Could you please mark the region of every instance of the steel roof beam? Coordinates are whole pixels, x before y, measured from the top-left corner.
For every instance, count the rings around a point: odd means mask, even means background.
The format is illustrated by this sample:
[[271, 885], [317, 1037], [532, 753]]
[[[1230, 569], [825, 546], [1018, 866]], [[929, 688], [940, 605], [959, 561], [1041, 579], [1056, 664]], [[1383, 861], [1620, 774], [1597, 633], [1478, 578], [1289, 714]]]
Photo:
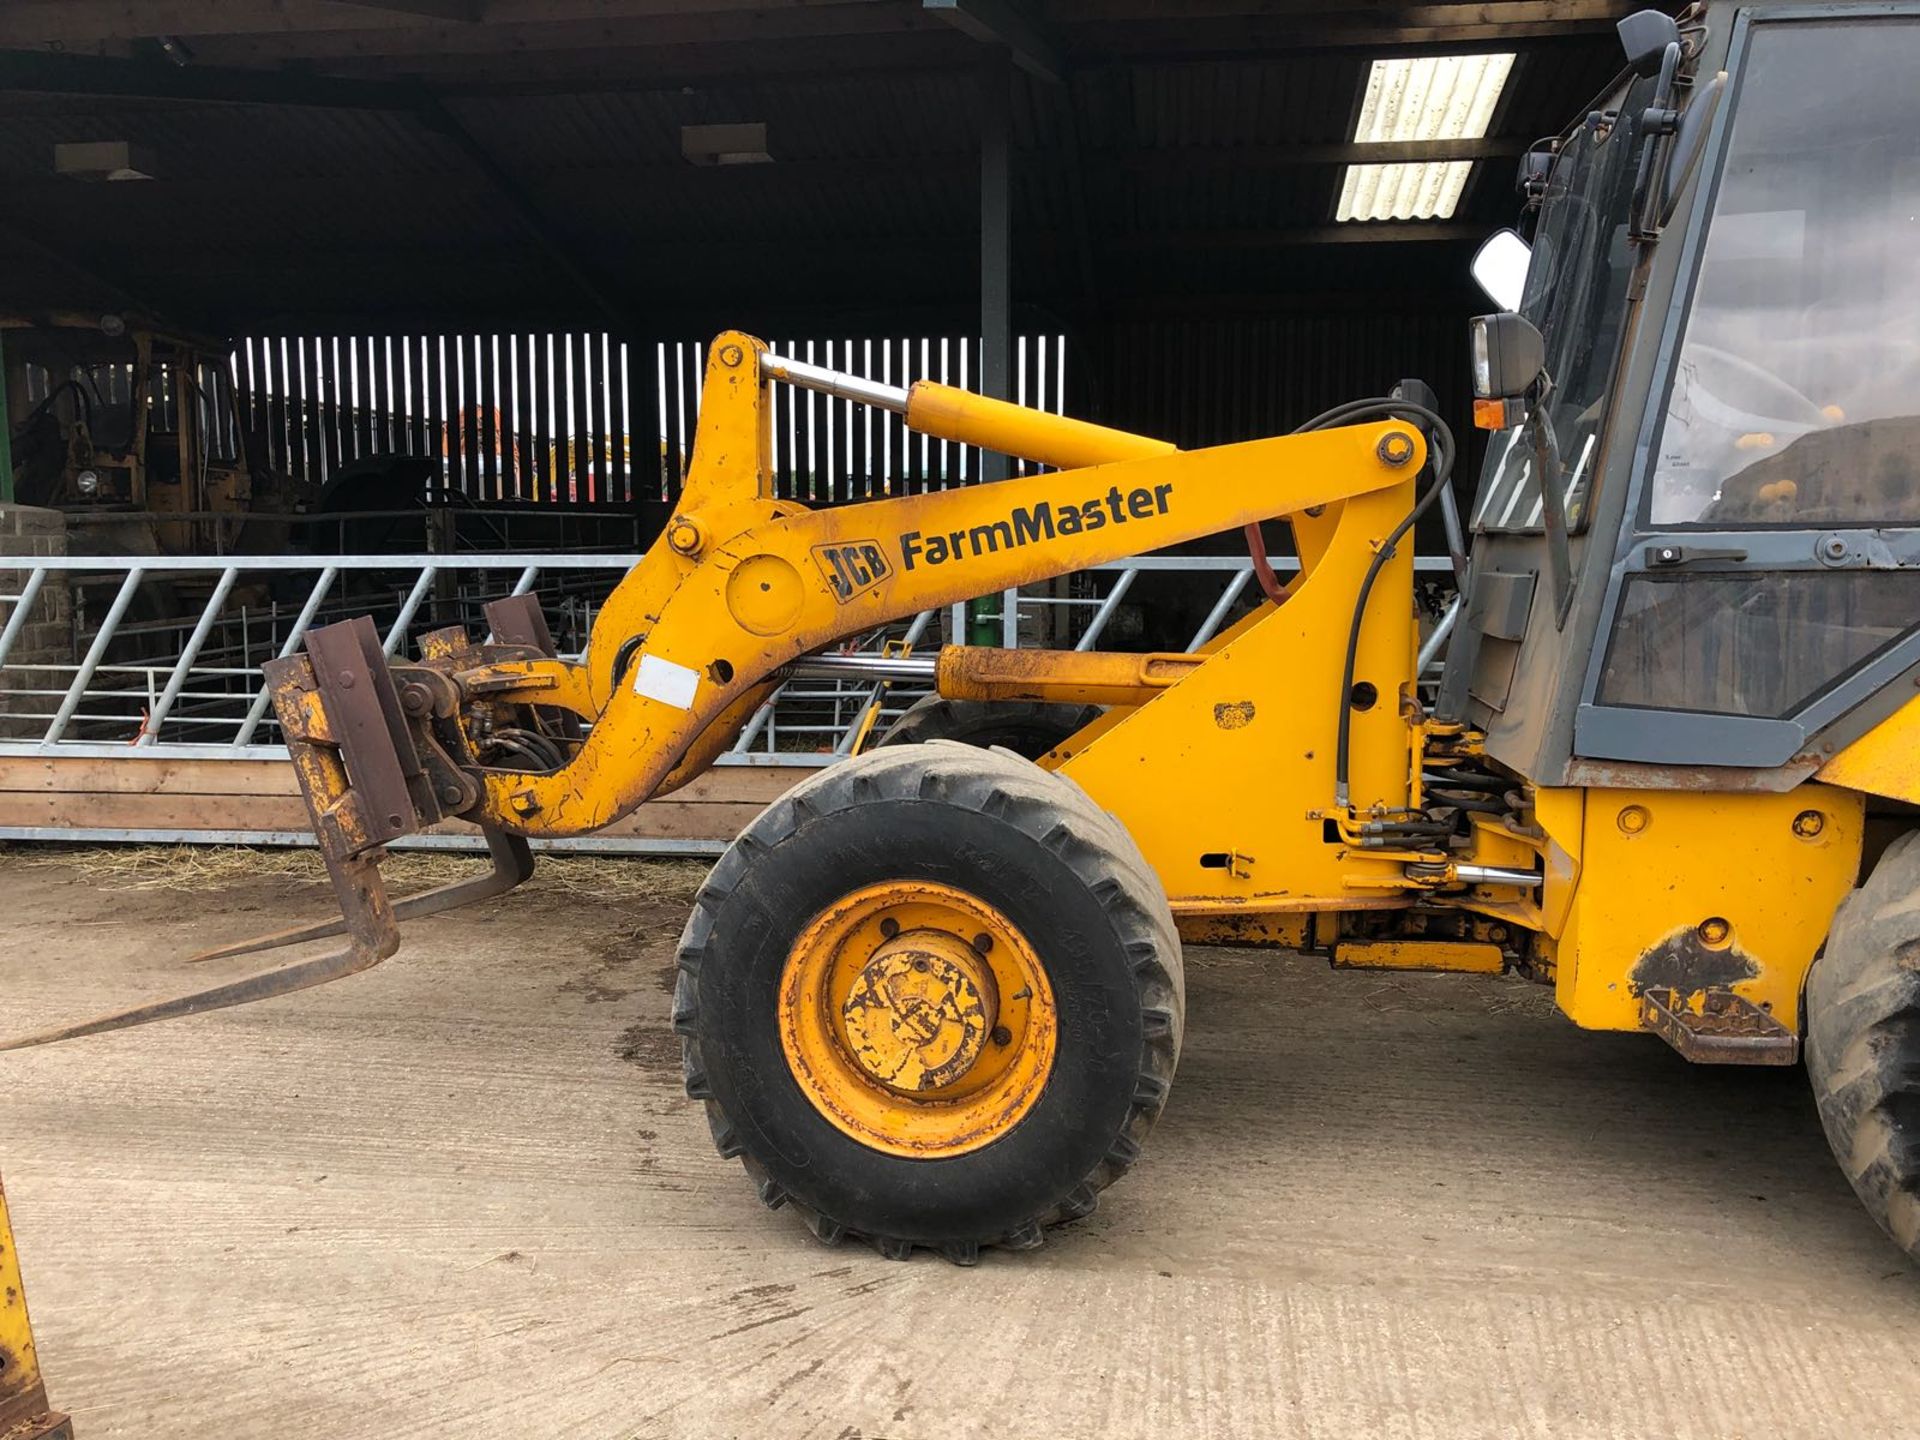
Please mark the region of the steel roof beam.
[[978, 42], [1007, 47], [1018, 67], [1049, 83], [1060, 83], [1067, 72], [1062, 51], [1051, 35], [1011, 0], [921, 0], [924, 9]]
[[369, 9], [458, 23], [472, 24], [481, 20], [483, 8], [482, 0], [333, 0], [333, 3], [361, 9]]

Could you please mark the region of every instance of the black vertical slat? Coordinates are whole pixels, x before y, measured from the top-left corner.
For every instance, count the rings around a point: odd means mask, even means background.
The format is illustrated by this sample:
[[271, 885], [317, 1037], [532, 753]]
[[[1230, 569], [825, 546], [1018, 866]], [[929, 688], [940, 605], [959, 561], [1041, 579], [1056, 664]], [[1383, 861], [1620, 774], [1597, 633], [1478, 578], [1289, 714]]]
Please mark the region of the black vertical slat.
[[386, 449], [380, 432], [383, 392], [378, 379], [379, 373], [376, 349], [379, 343], [376, 337], [369, 335], [352, 340], [360, 355], [359, 415], [357, 425], [358, 453], [363, 456], [381, 453]]
[[476, 395], [476, 435], [479, 460], [477, 478], [479, 488], [476, 495], [484, 502], [494, 502], [502, 498], [500, 467], [499, 423], [496, 400], [498, 381], [493, 335], [484, 334], [476, 337], [475, 350], [477, 378]]
[[[838, 504], [844, 493], [844, 466], [842, 402], [828, 396], [823, 402], [821, 414], [822, 430], [820, 491], [822, 502], [829, 505]], [[822, 341], [822, 366], [829, 370], [842, 369], [835, 342], [831, 339]]]
[[286, 341], [283, 336], [270, 336], [261, 350], [265, 364], [261, 373], [261, 395], [267, 409], [267, 455], [269, 462], [283, 474], [298, 474], [300, 470], [300, 444], [294, 435], [294, 417], [300, 413], [294, 404], [294, 378], [286, 366]]
[[[929, 357], [930, 366], [940, 383], [952, 385], [958, 382], [956, 346], [965, 342], [936, 338]], [[939, 440], [933, 445], [934, 473], [938, 478], [937, 486], [944, 491], [959, 480], [959, 447], [951, 441]]]
[[626, 398], [625, 435], [625, 485], [623, 500], [630, 507], [655, 497], [658, 445], [658, 430], [653, 420], [653, 403], [645, 383], [646, 368], [642, 363], [644, 347], [639, 338], [629, 335], [617, 343], [624, 348], [623, 380]]
[[621, 362], [619, 337], [609, 330], [602, 339], [606, 388], [608, 468], [609, 477], [607, 498], [609, 503], [624, 504], [628, 499], [631, 487], [629, 474], [630, 456], [629, 434], [630, 424], [627, 412], [627, 381]]
[[311, 337], [302, 337], [295, 342], [300, 348], [300, 395], [302, 423], [304, 475], [310, 484], [321, 485], [327, 479], [326, 452], [323, 437], [324, 418], [322, 402], [323, 386], [321, 375], [319, 341]]
[[269, 337], [259, 337], [256, 343], [258, 362], [254, 368], [254, 403], [257, 408], [262, 458], [269, 468], [285, 473], [289, 468], [284, 457], [284, 438], [275, 410], [275, 396], [284, 392], [282, 387], [274, 387], [273, 382], [276, 343]]
[[683, 426], [688, 437], [688, 451], [687, 460], [690, 467], [699, 442], [699, 421], [705, 365], [704, 342], [696, 340], [689, 342], [684, 351], [683, 380], [684, 412]]
[[[813, 505], [825, 504], [828, 495], [823, 489], [821, 473], [825, 460], [824, 437], [821, 416], [828, 407], [824, 397], [814, 390], [806, 390], [805, 395], [805, 414], [801, 452], [804, 469], [804, 500]], [[818, 359], [810, 342], [807, 348], [810, 361]]]
[[458, 372], [460, 393], [455, 413], [459, 417], [463, 456], [461, 488], [468, 497], [477, 502], [485, 498], [481, 480], [483, 462], [480, 444], [480, 420], [478, 404], [479, 374], [478, 337], [464, 334], [459, 339], [461, 366]]
[[404, 450], [411, 455], [425, 455], [430, 453], [427, 437], [427, 418], [425, 384], [426, 354], [424, 337], [404, 336], [404, 372], [410, 402], [406, 408]]
[[337, 362], [337, 337], [320, 337], [315, 341], [318, 371], [322, 378], [320, 392], [323, 397], [322, 412], [322, 439], [325, 455], [326, 475], [330, 479], [339, 473], [343, 460], [340, 368]]
[[450, 490], [463, 490], [467, 448], [460, 419], [461, 393], [461, 337], [454, 335], [439, 336], [440, 394], [438, 401], [444, 461], [441, 483]]
[[583, 336], [583, 348], [586, 359], [588, 433], [592, 472], [594, 477], [593, 496], [595, 503], [607, 503], [610, 499], [611, 471], [608, 433], [611, 428], [608, 403], [612, 391], [608, 383], [601, 332], [590, 332]]
[[[889, 416], [894, 436], [892, 465], [894, 493], [909, 493], [912, 470], [911, 432], [907, 427], [903, 416]], [[897, 342], [889, 340], [889, 345], [897, 348], [893, 382], [910, 391], [912, 380], [911, 360], [908, 349], [909, 341], [904, 340]]]
[[665, 454], [663, 462], [663, 499], [670, 501], [677, 499], [679, 487], [678, 477], [682, 439], [679, 411], [675, 398], [672, 367], [676, 340], [661, 340], [651, 347], [648, 359], [649, 371], [662, 395], [661, 417]]
[[501, 455], [501, 498], [521, 499], [524, 495], [524, 479], [520, 472], [520, 448], [518, 444], [519, 418], [523, 411], [524, 376], [522, 372], [520, 336], [509, 333], [499, 337], [500, 356], [498, 385], [501, 395], [499, 447]]
[[436, 468], [435, 483], [450, 489], [457, 489], [460, 483], [463, 446], [459, 427], [455, 422], [457, 395], [457, 363], [455, 342], [450, 336], [436, 335], [429, 338], [429, 369], [432, 392], [433, 423], [431, 430], [433, 453], [439, 463]]
[[393, 429], [399, 408], [397, 402], [391, 336], [368, 336], [369, 372], [373, 378], [370, 426], [372, 449], [376, 454], [392, 454], [399, 449]]
[[589, 373], [585, 337], [579, 331], [569, 331], [566, 338], [569, 359], [568, 390], [571, 402], [568, 444], [569, 464], [566, 485], [566, 497], [569, 504], [586, 503], [589, 491], [588, 471], [591, 467], [590, 433], [592, 421], [588, 398]]
[[[848, 493], [850, 499], [863, 499], [870, 496], [872, 483], [868, 461], [868, 436], [870, 429], [870, 407], [850, 402], [847, 411], [849, 430], [847, 447], [849, 480]], [[855, 340], [848, 343], [846, 368], [850, 373], [863, 374], [867, 368], [867, 347], [863, 341]]]
[[243, 430], [239, 438], [243, 455], [249, 452], [248, 437], [258, 437], [260, 448], [256, 457], [266, 463], [266, 440], [260, 382], [261, 368], [259, 361], [261, 341], [259, 336], [250, 336], [243, 341], [239, 351], [241, 358], [235, 364], [234, 384], [236, 398], [244, 392], [245, 404], [237, 408], [235, 424]]
[[548, 335], [537, 333], [528, 337], [529, 392], [530, 396], [528, 425], [530, 440], [534, 498], [543, 503], [552, 503], [554, 497], [550, 443], [552, 386], [547, 350]]
[[594, 435], [596, 424], [594, 400], [595, 366], [590, 334], [575, 331], [571, 335], [573, 413], [574, 465], [571, 495], [575, 504], [585, 504], [597, 499], [599, 491], [599, 473], [594, 454]]
[[783, 384], [771, 386], [772, 416], [779, 465], [774, 478], [774, 493], [781, 498], [795, 498], [798, 494], [795, 481], [797, 470], [792, 439], [794, 409], [796, 394], [795, 387]]
[[284, 427], [285, 405], [275, 397], [284, 396], [284, 383], [274, 384], [277, 367], [277, 342], [270, 337], [262, 337], [260, 344], [260, 363], [255, 372], [258, 379], [263, 455], [269, 467], [286, 474], [290, 469], [286, 458]]
[[296, 339], [286, 335], [275, 347], [280, 385], [281, 433], [284, 437], [286, 473], [304, 479], [308, 477], [304, 423], [303, 386]]

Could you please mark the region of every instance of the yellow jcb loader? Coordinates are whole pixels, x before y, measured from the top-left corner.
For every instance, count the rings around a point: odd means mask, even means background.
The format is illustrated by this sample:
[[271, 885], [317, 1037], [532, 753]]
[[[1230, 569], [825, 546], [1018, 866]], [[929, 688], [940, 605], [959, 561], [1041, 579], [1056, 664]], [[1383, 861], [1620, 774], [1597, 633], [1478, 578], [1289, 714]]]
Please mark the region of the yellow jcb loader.
[[[1576, 1025], [1651, 1033], [1694, 1062], [1806, 1066], [1836, 1155], [1870, 1212], [1909, 1254], [1920, 1255], [1920, 377], [1919, 15], [1906, 5], [1726, 5], [1623, 21], [1624, 73], [1523, 166], [1534, 237], [1496, 236], [1475, 264], [1501, 309], [1471, 324], [1476, 421], [1493, 431], [1436, 699], [1422, 699], [1411, 526], [1450, 511], [1454, 437], [1416, 388], [1339, 407], [1286, 436], [1195, 451], [922, 383], [907, 392], [798, 364], [735, 332], [712, 345], [691, 469], [677, 513], [600, 613], [581, 661], [555, 658], [536, 608], [497, 605], [489, 644], [441, 631], [412, 663], [387, 663], [368, 620], [315, 631], [305, 654], [270, 666], [275, 703], [346, 918], [263, 942], [348, 934], [346, 950], [195, 996], [55, 1032], [53, 1038], [280, 993], [373, 965], [398, 947], [396, 921], [509, 888], [531, 870], [528, 839], [587, 834], [699, 775], [785, 675], [847, 664], [820, 652], [888, 620], [1273, 518], [1290, 524], [1301, 572], [1196, 655], [969, 650], [856, 664], [933, 674], [943, 697], [1106, 706], [1037, 761], [949, 742], [885, 746], [825, 769], [766, 808], [711, 871], [682, 937], [673, 1021], [720, 1154], [741, 1159], [767, 1205], [791, 1204], [821, 1237], [861, 1236], [889, 1255], [1033, 1246], [1134, 1164], [1172, 1084], [1183, 1031], [1182, 939], [1309, 947], [1341, 966], [1521, 973], [1547, 986]], [[903, 413], [912, 429], [1053, 466], [1006, 482], [816, 510], [774, 497], [769, 478], [769, 389], [786, 383]], [[378, 877], [382, 845], [449, 815], [483, 826], [497, 862], [487, 878], [392, 904]]]

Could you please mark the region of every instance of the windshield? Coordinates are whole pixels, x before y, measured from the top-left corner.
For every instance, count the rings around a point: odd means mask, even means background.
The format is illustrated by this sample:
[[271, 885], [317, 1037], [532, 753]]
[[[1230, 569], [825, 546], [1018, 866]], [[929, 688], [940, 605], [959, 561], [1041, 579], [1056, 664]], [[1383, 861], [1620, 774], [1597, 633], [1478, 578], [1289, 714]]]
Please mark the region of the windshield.
[[[1641, 78], [1621, 87], [1563, 139], [1540, 212], [1521, 312], [1540, 329], [1546, 344], [1546, 370], [1553, 387], [1543, 409], [1559, 447], [1568, 527], [1578, 529], [1608, 407], [1625, 325], [1626, 291], [1636, 257], [1627, 237], [1629, 211], [1638, 158], [1638, 118], [1649, 102], [1654, 82]], [[1490, 450], [1474, 525], [1483, 530], [1538, 529], [1544, 516], [1541, 495], [1524, 427], [1499, 436]]]
[[1854, 524], [1920, 520], [1920, 347], [1913, 320], [1920, 307], [1920, 161], [1913, 144], [1915, 61], [1920, 58], [1920, 24], [1891, 20], [1756, 26], [1725, 165], [1657, 452], [1649, 518], [1656, 527]]

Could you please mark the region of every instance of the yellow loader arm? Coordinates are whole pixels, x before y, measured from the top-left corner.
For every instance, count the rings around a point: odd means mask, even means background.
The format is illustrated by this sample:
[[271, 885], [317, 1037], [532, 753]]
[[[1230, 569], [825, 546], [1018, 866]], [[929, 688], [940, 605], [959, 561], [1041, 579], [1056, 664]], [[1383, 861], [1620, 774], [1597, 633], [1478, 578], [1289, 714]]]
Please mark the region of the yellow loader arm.
[[[590, 834], [699, 774], [722, 752], [795, 661], [889, 621], [1043, 579], [1400, 486], [1410, 495], [1427, 453], [1419, 426], [1394, 418], [1182, 453], [1170, 444], [922, 382], [905, 392], [772, 355], [753, 337], [730, 331], [711, 345], [693, 452], [682, 496], [667, 526], [599, 611], [581, 663], [557, 659], [536, 602], [529, 596], [488, 606], [491, 640], [477, 646], [456, 629], [424, 636], [418, 663], [386, 662], [369, 618], [313, 630], [304, 654], [266, 666], [274, 703], [345, 918], [213, 951], [205, 959], [347, 933], [346, 950], [200, 993], [0, 1045], [8, 1049], [282, 994], [372, 966], [398, 948], [397, 921], [506, 891], [532, 873], [527, 839]], [[1004, 481], [815, 510], [773, 494], [769, 385], [790, 383], [900, 412], [911, 430], [1060, 468]], [[376, 869], [383, 845], [451, 816], [479, 824], [495, 860], [490, 875], [390, 903]]]

